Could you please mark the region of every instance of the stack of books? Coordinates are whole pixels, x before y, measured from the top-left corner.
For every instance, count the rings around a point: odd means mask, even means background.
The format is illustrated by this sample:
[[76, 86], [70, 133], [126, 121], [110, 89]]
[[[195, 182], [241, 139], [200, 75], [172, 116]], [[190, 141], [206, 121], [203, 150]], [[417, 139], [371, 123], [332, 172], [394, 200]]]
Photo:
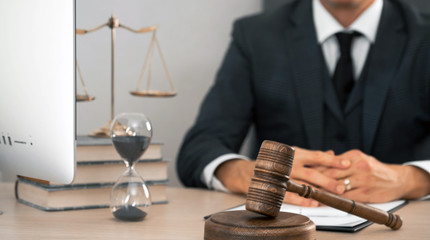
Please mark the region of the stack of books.
[[[16, 181], [15, 193], [18, 201], [30, 206], [47, 211], [58, 211], [83, 209], [102, 208], [109, 207], [110, 193], [113, 186], [120, 176], [126, 169], [125, 164], [119, 155], [116, 151], [109, 138], [98, 138], [86, 136], [78, 136], [76, 152], [76, 167], [75, 178], [71, 184], [61, 184], [25, 177], [19, 176]], [[162, 158], [162, 143], [152, 142], [148, 148], [135, 165], [135, 170], [142, 176], [150, 191], [153, 204], [163, 204], [168, 202], [166, 191], [166, 187], [168, 182], [167, 169], [167, 161]]]

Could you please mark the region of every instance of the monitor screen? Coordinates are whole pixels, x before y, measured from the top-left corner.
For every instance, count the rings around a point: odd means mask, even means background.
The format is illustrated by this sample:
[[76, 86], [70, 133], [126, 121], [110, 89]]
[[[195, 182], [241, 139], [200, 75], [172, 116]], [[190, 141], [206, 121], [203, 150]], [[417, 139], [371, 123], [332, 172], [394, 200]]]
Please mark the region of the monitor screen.
[[75, 167], [75, 141], [76, 137], [75, 114], [76, 105], [75, 100], [75, 0], [0, 0], [0, 172], [3, 181], [14, 180], [16, 174], [61, 183], [70, 183], [73, 179]]

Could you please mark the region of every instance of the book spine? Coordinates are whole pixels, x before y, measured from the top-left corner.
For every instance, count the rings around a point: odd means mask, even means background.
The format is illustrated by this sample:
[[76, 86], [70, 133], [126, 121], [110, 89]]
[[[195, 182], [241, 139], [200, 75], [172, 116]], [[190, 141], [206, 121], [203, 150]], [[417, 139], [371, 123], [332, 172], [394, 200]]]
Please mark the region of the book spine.
[[[78, 161], [75, 163], [79, 166], [92, 165], [96, 165], [113, 164], [122, 164], [125, 162], [122, 160], [103, 160], [99, 161]], [[137, 164], [143, 164], [147, 162], [168, 162], [168, 161], [162, 158], [155, 158], [153, 159], [139, 159], [137, 162]]]
[[[54, 207], [47, 207], [41, 206], [37, 204], [32, 203], [23, 199], [17, 198], [17, 200], [18, 202], [37, 209], [49, 212], [62, 211], [82, 210], [91, 209], [105, 208], [109, 208], [109, 205], [107, 204], [101, 205], [97, 205], [77, 206], [72, 206], [56, 208]], [[152, 202], [153, 205], [168, 204], [168, 203], [167, 199], [166, 201], [160, 201]]]
[[[71, 186], [71, 185], [64, 187], [57, 186], [51, 187], [41, 183], [35, 182], [31, 180], [22, 177], [18, 177], [15, 183], [15, 195], [17, 202], [21, 203], [34, 208], [41, 210], [50, 212], [57, 211], [83, 210], [88, 209], [107, 208], [110, 206], [107, 204], [92, 205], [74, 206], [52, 207], [46, 206], [42, 206], [38, 204], [33, 203], [24, 199], [20, 198], [18, 189], [20, 184], [29, 184], [40, 188], [44, 190], [51, 191], [47, 189], [55, 189], [54, 191], [72, 190], [76, 189], [91, 188], [110, 187], [114, 184], [90, 184], [87, 186], [82, 186], [86, 184], [77, 185]], [[169, 200], [161, 200], [159, 201], [153, 201], [152, 205], [167, 204]], [[152, 185], [166, 184], [166, 181], [154, 181], [149, 183]]]
[[[37, 187], [49, 192], [52, 191], [63, 191], [67, 190], [84, 189], [111, 187], [115, 184], [113, 183], [105, 183], [75, 184], [46, 184], [38, 182], [33, 181], [29, 179], [21, 177], [18, 177], [18, 178], [15, 189], [16, 191], [17, 187], [17, 183], [19, 182], [23, 182]], [[145, 182], [148, 186], [159, 185], [167, 185], [169, 181], [167, 180], [156, 180], [152, 181], [145, 181]]]

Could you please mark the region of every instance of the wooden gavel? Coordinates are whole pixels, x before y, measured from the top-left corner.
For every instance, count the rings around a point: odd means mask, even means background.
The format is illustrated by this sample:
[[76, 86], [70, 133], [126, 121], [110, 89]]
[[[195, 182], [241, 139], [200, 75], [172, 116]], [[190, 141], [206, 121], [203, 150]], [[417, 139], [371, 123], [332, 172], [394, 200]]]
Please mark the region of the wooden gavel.
[[400, 216], [377, 209], [376, 208], [323, 191], [314, 189], [312, 187], [295, 183], [289, 179], [293, 164], [294, 152], [294, 148], [287, 145], [272, 141], [265, 140], [262, 144], [257, 158], [253, 176], [250, 184], [246, 202], [246, 209], [250, 211], [272, 217], [276, 217], [280, 210], [286, 191], [297, 193], [301, 196], [307, 198], [311, 198], [331, 207], [341, 210], [379, 224], [384, 224], [394, 230], [399, 229], [402, 225], [402, 220]]

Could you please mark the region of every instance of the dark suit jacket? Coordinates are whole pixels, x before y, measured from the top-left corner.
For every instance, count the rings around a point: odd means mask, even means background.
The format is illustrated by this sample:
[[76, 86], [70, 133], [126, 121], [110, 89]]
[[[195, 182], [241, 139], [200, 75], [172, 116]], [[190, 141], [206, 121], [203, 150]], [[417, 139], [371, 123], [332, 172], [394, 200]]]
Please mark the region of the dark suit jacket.
[[[231, 43], [213, 86], [203, 102], [196, 122], [185, 138], [177, 160], [177, 168], [180, 179], [185, 185], [205, 187], [200, 178], [205, 166], [220, 155], [238, 152], [250, 126], [254, 123], [258, 142], [268, 139], [309, 149], [324, 150], [323, 135], [324, 96], [321, 74], [327, 65], [318, 57], [322, 52], [317, 42], [310, 0], [296, 0], [289, 3], [275, 11], [245, 18], [235, 22]], [[414, 9], [401, 0], [385, 0], [381, 20], [376, 39], [367, 60], [367, 79], [363, 90], [362, 117], [360, 125], [362, 141], [362, 151], [375, 157], [383, 162], [398, 163], [415, 160], [430, 159], [430, 23]], [[328, 107], [335, 114], [341, 114], [337, 102]]]

